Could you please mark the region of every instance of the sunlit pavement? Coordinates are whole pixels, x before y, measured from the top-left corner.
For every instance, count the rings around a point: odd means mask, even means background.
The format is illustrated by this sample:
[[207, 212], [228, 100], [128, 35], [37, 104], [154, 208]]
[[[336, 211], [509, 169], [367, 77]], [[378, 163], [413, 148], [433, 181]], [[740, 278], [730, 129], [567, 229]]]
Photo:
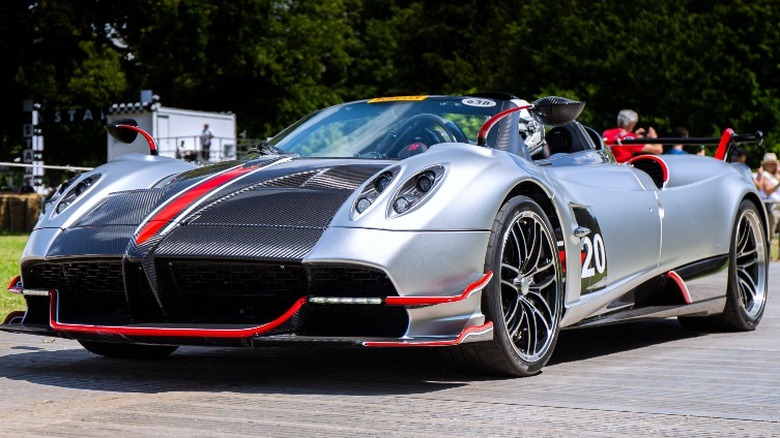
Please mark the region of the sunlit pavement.
[[[287, 349], [247, 350], [182, 348], [168, 359], [156, 362], [111, 360], [90, 355], [73, 341], [0, 333], [0, 436], [247, 436], [621, 436], [780, 436], [780, 305], [775, 285], [761, 325], [755, 332], [703, 334], [686, 331], [673, 319], [596, 329], [563, 332], [551, 363], [538, 376], [522, 379], [484, 379], [445, 371], [434, 350], [335, 350]], [[770, 284], [780, 281], [780, 263], [771, 263]]]

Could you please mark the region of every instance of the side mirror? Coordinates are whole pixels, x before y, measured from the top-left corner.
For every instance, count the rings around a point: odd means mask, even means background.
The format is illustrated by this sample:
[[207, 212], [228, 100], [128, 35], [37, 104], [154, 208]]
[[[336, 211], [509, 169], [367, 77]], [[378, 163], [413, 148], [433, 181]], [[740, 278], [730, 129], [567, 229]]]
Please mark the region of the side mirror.
[[106, 126], [106, 128], [110, 135], [117, 140], [123, 143], [130, 144], [136, 139], [139, 133], [145, 138], [149, 146], [150, 155], [156, 156], [159, 155], [158, 148], [151, 135], [139, 127], [137, 122], [132, 119], [121, 119], [113, 122]]
[[138, 123], [132, 119], [121, 119], [113, 122], [106, 126], [106, 129], [113, 138], [120, 142], [128, 144], [133, 143], [139, 134], [136, 130], [126, 128], [125, 126], [139, 127]]
[[539, 99], [534, 102], [530, 112], [534, 119], [545, 125], [554, 125], [552, 126], [564, 125], [573, 121], [580, 115], [585, 106], [585, 102], [577, 101], [562, 97], [554, 96], [549, 96]]

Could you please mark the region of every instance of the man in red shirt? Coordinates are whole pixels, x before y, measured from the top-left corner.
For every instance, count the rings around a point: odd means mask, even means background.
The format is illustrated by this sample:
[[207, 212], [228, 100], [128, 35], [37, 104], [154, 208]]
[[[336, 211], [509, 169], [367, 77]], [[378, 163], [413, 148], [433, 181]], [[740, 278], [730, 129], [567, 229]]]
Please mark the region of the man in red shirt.
[[[653, 127], [649, 127], [646, 132], [642, 127], [635, 132], [633, 130], [639, 119], [638, 114], [634, 111], [629, 109], [625, 109], [620, 111], [617, 117], [617, 127], [604, 131], [602, 136], [606, 144], [613, 144], [617, 141], [640, 138], [657, 138], [657, 134]], [[610, 146], [613, 154], [617, 162], [621, 163], [627, 161], [636, 155], [645, 154], [663, 154], [663, 146], [659, 144], [637, 144], [639, 145], [614, 146]]]

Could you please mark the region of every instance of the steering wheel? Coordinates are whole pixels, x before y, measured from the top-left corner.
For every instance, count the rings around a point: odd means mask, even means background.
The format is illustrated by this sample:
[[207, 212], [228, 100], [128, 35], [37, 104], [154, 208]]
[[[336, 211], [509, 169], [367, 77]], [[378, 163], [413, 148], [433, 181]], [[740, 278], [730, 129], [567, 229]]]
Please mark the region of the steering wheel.
[[426, 149], [433, 144], [450, 141], [468, 143], [468, 138], [458, 125], [435, 114], [423, 113], [411, 117], [398, 127], [389, 131], [377, 147], [377, 151], [387, 156], [396, 156], [403, 155], [404, 148], [408, 145], [414, 144], [418, 146], [424, 144]]

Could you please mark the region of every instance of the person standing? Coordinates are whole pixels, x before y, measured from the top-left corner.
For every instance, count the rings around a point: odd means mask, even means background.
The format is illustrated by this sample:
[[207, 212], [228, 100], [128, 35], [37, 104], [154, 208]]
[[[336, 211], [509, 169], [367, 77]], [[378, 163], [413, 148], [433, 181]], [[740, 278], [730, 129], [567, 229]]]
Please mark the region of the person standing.
[[757, 171], [754, 182], [761, 192], [768, 211], [770, 212], [769, 216], [770, 224], [770, 236], [774, 236], [777, 225], [780, 220], [780, 172], [778, 159], [776, 153], [766, 153], [761, 162], [761, 166]]
[[[603, 131], [604, 142], [612, 144], [619, 141], [626, 140], [631, 140], [639, 138], [657, 138], [657, 134], [653, 127], [649, 127], [646, 131], [643, 127], [633, 131], [639, 119], [638, 113], [629, 109], [622, 109], [617, 116], [617, 127]], [[641, 154], [663, 154], [663, 146], [659, 144], [639, 144], [637, 145], [615, 146], [610, 146], [615, 159], [620, 163], [630, 160], [633, 156]]]
[[200, 136], [201, 149], [201, 153], [202, 161], [206, 162], [209, 161], [210, 155], [210, 150], [211, 142], [214, 136], [212, 132], [209, 128], [209, 124], [205, 124]]
[[[667, 154], [674, 154], [672, 155], [688, 154], [684, 149], [682, 144], [676, 144], [671, 146], [671, 148], [664, 153]], [[689, 133], [687, 129], [683, 127], [677, 127], [675, 131], [676, 137], [685, 138], [689, 138]]]

